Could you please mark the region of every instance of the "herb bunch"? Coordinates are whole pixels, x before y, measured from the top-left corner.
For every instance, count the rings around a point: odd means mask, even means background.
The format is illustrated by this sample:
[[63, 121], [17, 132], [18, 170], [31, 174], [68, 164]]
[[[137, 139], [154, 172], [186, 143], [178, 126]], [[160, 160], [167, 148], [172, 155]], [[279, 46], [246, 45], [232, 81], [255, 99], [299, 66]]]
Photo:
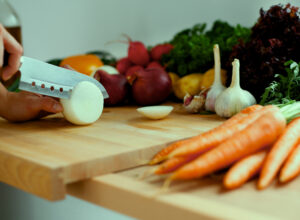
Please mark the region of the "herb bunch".
[[292, 60], [289, 61], [287, 61], [284, 65], [288, 68], [285, 68], [286, 72], [285, 76], [281, 74], [276, 74], [275, 76], [276, 80], [270, 83], [270, 84], [265, 90], [262, 96], [262, 98], [260, 104], [264, 105], [271, 104], [279, 105], [280, 106], [288, 104], [292, 102], [299, 101], [300, 99], [300, 95], [299, 91], [300, 87], [300, 77], [299, 72], [300, 66], [300, 62], [298, 63]]
[[214, 23], [211, 29], [205, 32], [206, 27], [205, 23], [195, 25], [191, 28], [186, 29], [176, 34], [170, 42], [174, 47], [172, 51], [162, 57], [162, 63], [167, 66], [167, 71], [174, 72], [181, 76], [197, 72], [204, 72], [213, 66], [213, 45], [218, 43], [221, 50], [221, 56], [222, 62], [227, 61], [234, 45], [242, 41], [247, 42], [250, 37], [250, 29], [238, 25], [234, 27], [223, 21], [217, 20]]

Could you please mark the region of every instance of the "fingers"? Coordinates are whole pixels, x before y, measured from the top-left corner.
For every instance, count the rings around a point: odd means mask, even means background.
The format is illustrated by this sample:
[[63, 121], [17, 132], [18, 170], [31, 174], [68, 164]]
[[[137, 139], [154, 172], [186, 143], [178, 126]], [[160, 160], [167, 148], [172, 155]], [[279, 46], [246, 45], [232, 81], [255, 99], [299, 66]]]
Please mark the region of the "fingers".
[[20, 57], [21, 57], [23, 53], [23, 49], [21, 45], [6, 31], [4, 27], [0, 24], [0, 34], [2, 38], [1, 40], [0, 38], [0, 45], [2, 45], [2, 53], [1, 52], [1, 47], [0, 50], [0, 59], [2, 54], [2, 66], [3, 64], [3, 54], [4, 48], [9, 54], [8, 65], [3, 68], [2, 75], [3, 80], [7, 80], [11, 78], [17, 71], [19, 69], [20, 63]]
[[58, 113], [63, 111], [63, 108], [59, 101], [56, 100], [52, 98], [48, 97], [42, 97], [41, 100], [41, 110], [42, 110], [53, 113]]

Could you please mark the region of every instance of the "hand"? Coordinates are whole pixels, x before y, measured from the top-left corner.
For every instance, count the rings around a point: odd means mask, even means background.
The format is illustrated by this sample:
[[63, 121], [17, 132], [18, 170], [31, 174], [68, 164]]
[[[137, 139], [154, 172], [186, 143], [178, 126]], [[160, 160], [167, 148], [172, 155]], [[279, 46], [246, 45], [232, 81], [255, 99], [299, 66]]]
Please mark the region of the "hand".
[[0, 113], [2, 117], [10, 121], [15, 122], [19, 122], [26, 121], [43, 117], [52, 113], [57, 113], [62, 111], [63, 109], [62, 105], [56, 100], [52, 98], [43, 96], [38, 94], [35, 94], [23, 91], [18, 93], [12, 92], [7, 92], [6, 96], [1, 104], [2, 109]]
[[[8, 33], [4, 27], [0, 24], [0, 70], [2, 66], [2, 79], [5, 81], [9, 79], [18, 71], [20, 64], [20, 58], [23, 53], [23, 49], [21, 45]], [[9, 55], [8, 62], [7, 66], [3, 67], [4, 58], [4, 49]]]

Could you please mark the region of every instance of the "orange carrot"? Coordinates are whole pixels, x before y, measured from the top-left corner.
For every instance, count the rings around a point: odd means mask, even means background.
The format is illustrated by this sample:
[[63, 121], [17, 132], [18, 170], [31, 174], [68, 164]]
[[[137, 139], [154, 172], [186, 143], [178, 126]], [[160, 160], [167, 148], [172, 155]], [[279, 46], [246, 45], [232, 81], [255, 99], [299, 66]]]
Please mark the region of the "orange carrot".
[[273, 143], [284, 130], [286, 126], [286, 119], [280, 111], [278, 107], [273, 106], [272, 111], [268, 111], [253, 122], [244, 129], [238, 132], [233, 136], [215, 148], [214, 148], [200, 156], [195, 160], [180, 168], [169, 178], [169, 180], [180, 179], [191, 179], [201, 177], [223, 168], [227, 167], [236, 161], [261, 149]]
[[281, 166], [284, 162], [288, 156], [296, 146], [300, 139], [300, 118], [297, 118], [290, 122], [285, 130], [272, 147], [268, 155], [261, 171], [257, 187], [260, 189], [266, 188], [272, 181], [275, 177]]
[[300, 173], [300, 143], [298, 143], [296, 147], [291, 153], [284, 165], [280, 172], [280, 174], [279, 179], [281, 183], [287, 182], [298, 176]]
[[245, 117], [241, 118], [240, 120], [235, 123], [228, 126], [225, 126], [219, 129], [218, 132], [212, 132], [210, 135], [201, 137], [197, 137], [190, 139], [191, 141], [183, 146], [175, 150], [169, 154], [169, 157], [179, 156], [190, 155], [197, 153], [200, 153], [209, 150], [225, 141], [227, 139], [244, 129], [250, 124], [252, 123], [263, 114], [274, 109], [274, 106], [269, 105], [250, 113]]
[[154, 173], [158, 175], [165, 174], [169, 173], [174, 171], [183, 165], [195, 159], [199, 155], [187, 155], [189, 156], [174, 157], [167, 160], [159, 166], [158, 166], [154, 172]]
[[264, 160], [267, 154], [267, 150], [264, 150], [248, 156], [242, 159], [233, 165], [227, 172], [223, 180], [223, 183], [226, 189], [233, 189], [241, 186], [251, 178], [257, 174], [260, 170], [262, 166]]
[[[213, 139], [213, 137], [217, 135], [218, 137], [217, 133], [224, 133], [223, 131], [229, 129], [229, 127], [234, 126], [242, 119], [249, 115], [251, 113], [263, 108], [261, 105], [253, 105], [244, 109], [240, 112], [224, 122], [220, 125], [206, 132], [200, 134], [194, 137], [187, 139], [178, 141], [173, 143], [156, 154], [150, 162], [149, 164], [152, 165], [152, 164], [156, 164], [166, 159], [169, 154], [176, 149], [191, 144], [196, 140], [201, 139], [209, 139], [207, 140]], [[230, 136], [232, 135], [229, 131], [229, 134], [226, 133], [226, 135], [221, 139], [211, 143], [211, 145], [216, 145], [220, 142], [222, 142], [225, 138], [229, 138], [226, 136]]]

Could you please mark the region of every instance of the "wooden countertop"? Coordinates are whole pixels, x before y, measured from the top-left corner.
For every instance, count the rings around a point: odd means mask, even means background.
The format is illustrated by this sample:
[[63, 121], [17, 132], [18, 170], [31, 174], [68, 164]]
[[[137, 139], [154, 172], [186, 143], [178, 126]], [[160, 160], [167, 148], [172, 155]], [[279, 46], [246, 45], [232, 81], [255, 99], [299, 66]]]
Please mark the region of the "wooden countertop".
[[224, 120], [214, 115], [203, 116], [187, 114], [181, 109], [181, 105], [175, 104], [175, 109], [166, 119], [153, 121], [142, 117], [136, 110], [136, 106], [105, 108], [103, 114], [97, 122], [88, 126], [75, 126], [70, 124], [60, 115], [55, 115], [42, 120], [30, 122], [15, 124], [0, 119], [0, 181], [49, 200], [56, 200], [63, 199], [66, 193], [65, 185], [70, 183], [100, 175], [126, 169], [147, 163], [150, 158], [167, 143], [192, 136], [216, 126]]
[[255, 186], [256, 180], [251, 181], [240, 188], [232, 191], [225, 191], [222, 187], [220, 176], [213, 178], [209, 177], [193, 181], [179, 182], [172, 183], [169, 191], [163, 193], [159, 193], [165, 178], [152, 176], [142, 180], [138, 177], [150, 167], [139, 167], [111, 174], [107, 174], [84, 181], [68, 185], [67, 190], [69, 194], [87, 201], [119, 212], [140, 219], [150, 220], [155, 219], [162, 219], [183, 220], [181, 219], [196, 220], [228, 219], [235, 220], [270, 220], [280, 219], [299, 220], [300, 212], [299, 206], [300, 202], [300, 178], [282, 186], [279, 186], [275, 183], [268, 188], [262, 191], [257, 190]]

